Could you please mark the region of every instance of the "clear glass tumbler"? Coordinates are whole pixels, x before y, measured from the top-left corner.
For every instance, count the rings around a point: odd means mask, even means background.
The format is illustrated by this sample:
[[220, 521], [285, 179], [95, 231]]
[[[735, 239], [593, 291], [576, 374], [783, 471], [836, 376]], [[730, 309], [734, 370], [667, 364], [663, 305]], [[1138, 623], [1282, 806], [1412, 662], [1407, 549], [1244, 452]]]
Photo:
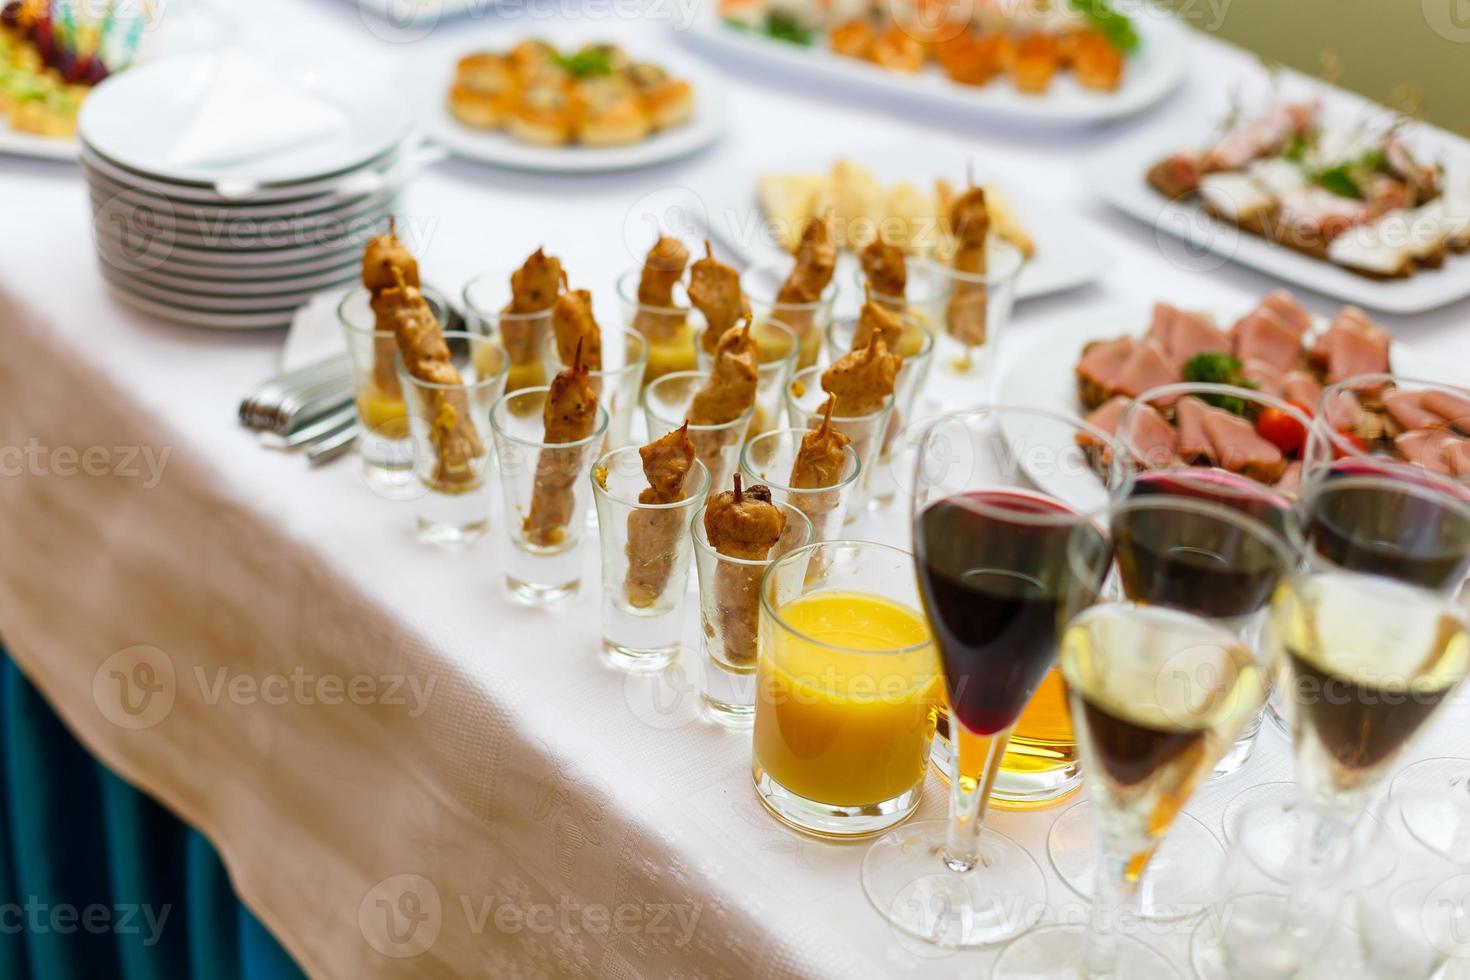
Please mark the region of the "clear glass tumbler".
[[[849, 498], [844, 520], [850, 523], [860, 517], [867, 505], [868, 487], [873, 469], [877, 467], [893, 410], [895, 396], [889, 396], [879, 410], [860, 416], [832, 416], [831, 427], [847, 437], [862, 466], [858, 481]], [[800, 369], [787, 387], [786, 395], [788, 422], [791, 427], [818, 428], [822, 422], [822, 409], [829, 396], [821, 386], [822, 367]]]
[[[412, 483], [413, 451], [404, 401], [395, 366], [398, 350], [396, 339], [392, 331], [377, 331], [370, 293], [364, 288], [355, 288], [345, 294], [337, 308], [338, 319], [344, 331], [347, 349], [353, 367], [354, 395], [361, 429], [356, 442], [364, 476], [371, 486], [391, 498], [405, 493]], [[447, 301], [438, 293], [426, 287], [420, 290], [442, 327], [448, 325], [451, 311]]]
[[688, 529], [694, 510], [702, 505], [708, 492], [709, 471], [696, 459], [684, 485], [684, 496], [676, 502], [644, 503], [639, 497], [649, 486], [643, 468], [639, 447], [623, 447], [603, 455], [592, 468], [593, 493], [598, 513], [602, 572], [603, 651], [606, 658], [616, 666], [634, 670], [657, 670], [668, 664], [678, 653], [682, 638], [692, 542]]
[[581, 575], [580, 543], [588, 525], [587, 510], [592, 492], [587, 476], [607, 431], [608, 414], [600, 405], [592, 432], [583, 439], [564, 443], [546, 443], [543, 414], [549, 387], [538, 386], [504, 394], [489, 411], [501, 478], [508, 543], [505, 564], [507, 585], [512, 599], [527, 605], [542, 606], [564, 599], [579, 591]]
[[[756, 401], [748, 431], [749, 436], [758, 434], [780, 425], [782, 407], [782, 395], [795, 370], [799, 352], [798, 338], [790, 329], [775, 319], [767, 319], [753, 323], [751, 334], [757, 345], [759, 361]], [[706, 353], [702, 345], [704, 335], [702, 330], [695, 346], [700, 371], [713, 370], [714, 356]]]
[[725, 727], [750, 728], [754, 715], [761, 579], [769, 565], [784, 554], [812, 543], [812, 525], [803, 513], [789, 504], [777, 503], [787, 519], [784, 532], [766, 560], [748, 560], [721, 555], [710, 543], [704, 527], [705, 505], [701, 505], [690, 520], [699, 586], [704, 684], [702, 696], [707, 715]]
[[650, 305], [638, 301], [638, 289], [643, 269], [641, 265], [622, 274], [616, 283], [625, 327], [645, 337], [649, 347], [644, 383], [648, 384], [668, 373], [693, 370], [697, 367], [694, 343], [696, 314], [691, 311], [683, 283], [676, 284], [674, 291], [674, 305], [667, 307]]
[[[605, 331], [602, 355], [603, 369], [590, 372], [590, 380], [601, 404], [610, 414], [605, 448], [614, 449], [627, 446], [631, 440], [631, 425], [638, 402], [648, 355], [648, 343], [638, 332], [627, 330], [619, 333], [621, 343], [612, 342], [612, 335]], [[550, 374], [558, 373], [567, 366], [560, 357], [555, 337], [549, 334], [544, 341], [543, 358]]]
[[[648, 436], [651, 441], [685, 424], [693, 398], [709, 379], [711, 373], [704, 371], [678, 371], [664, 375], [645, 387], [642, 397]], [[738, 463], [739, 452], [754, 411], [753, 407], [728, 422], [716, 425], [689, 425], [688, 432], [699, 458], [710, 472], [709, 494], [728, 488]]]
[[443, 335], [462, 383], [442, 384], [420, 380], [407, 372], [400, 354], [394, 363], [404, 397], [413, 448], [413, 469], [419, 486], [425, 491], [417, 500], [417, 523], [419, 538], [427, 543], [453, 546], [467, 543], [481, 536], [489, 527], [489, 504], [483, 477], [489, 458], [486, 427], [491, 408], [503, 394], [509, 357], [499, 344], [481, 335], [448, 330]]
[[549, 378], [543, 358], [544, 338], [550, 333], [551, 309], [534, 313], [518, 314], [504, 312], [512, 297], [508, 273], [486, 272], [470, 280], [463, 289], [462, 298], [466, 316], [472, 329], [490, 336], [500, 342], [509, 355], [510, 363], [506, 386], [507, 391], [547, 384]]
[[988, 267], [986, 273], [965, 273], [933, 260], [930, 267], [936, 283], [937, 361], [944, 390], [941, 395], [942, 400], [970, 404], [988, 398], [991, 368], [1015, 301], [1016, 285], [1024, 260], [1023, 253], [993, 235], [988, 247]]
[[831, 319], [838, 288], [835, 277], [817, 301], [808, 303], [784, 303], [777, 300], [780, 290], [791, 270], [791, 259], [777, 262], [760, 264], [749, 267], [741, 274], [741, 284], [757, 323], [770, 319], [778, 320], [797, 336], [800, 342], [799, 368], [806, 368], [816, 363], [821, 349], [823, 335]]
[[806, 515], [812, 522], [815, 541], [831, 540], [840, 536], [850, 495], [861, 474], [861, 463], [850, 445], [843, 447], [843, 454], [847, 461], [834, 485], [818, 488], [798, 488], [791, 485], [792, 472], [804, 437], [813, 430], [786, 428], [763, 433], [746, 443], [740, 453], [740, 470], [747, 485], [762, 484], [771, 489], [775, 501], [788, 503]]

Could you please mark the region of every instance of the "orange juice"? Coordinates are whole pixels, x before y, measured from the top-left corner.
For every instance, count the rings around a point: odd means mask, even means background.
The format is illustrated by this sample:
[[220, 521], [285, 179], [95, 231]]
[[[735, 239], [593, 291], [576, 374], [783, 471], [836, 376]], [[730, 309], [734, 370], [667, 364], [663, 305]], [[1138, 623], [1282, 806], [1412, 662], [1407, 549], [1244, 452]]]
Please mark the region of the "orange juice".
[[833, 590], [804, 595], [779, 609], [787, 630], [763, 609], [753, 740], [755, 766], [787, 791], [812, 801], [839, 806], [862, 806], [892, 800], [913, 789], [924, 778], [941, 690], [938, 663], [926, 621], [919, 611], [877, 595]]

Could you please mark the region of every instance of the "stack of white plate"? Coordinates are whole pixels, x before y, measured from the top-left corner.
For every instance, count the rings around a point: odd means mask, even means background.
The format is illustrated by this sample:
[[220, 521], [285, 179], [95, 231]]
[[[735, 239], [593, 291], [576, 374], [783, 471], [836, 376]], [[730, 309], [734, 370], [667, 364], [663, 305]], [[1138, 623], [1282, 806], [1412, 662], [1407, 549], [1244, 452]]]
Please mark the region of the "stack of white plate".
[[94, 213], [94, 234], [103, 274], [118, 300], [168, 321], [213, 328], [269, 328], [289, 325], [293, 311], [316, 293], [353, 280], [364, 242], [385, 227], [405, 178], [423, 162], [418, 149], [407, 144], [408, 119], [401, 98], [367, 74], [317, 66], [306, 72], [272, 64], [240, 52], [216, 52], [158, 60], [107, 80], [86, 100], [79, 121], [80, 154]]

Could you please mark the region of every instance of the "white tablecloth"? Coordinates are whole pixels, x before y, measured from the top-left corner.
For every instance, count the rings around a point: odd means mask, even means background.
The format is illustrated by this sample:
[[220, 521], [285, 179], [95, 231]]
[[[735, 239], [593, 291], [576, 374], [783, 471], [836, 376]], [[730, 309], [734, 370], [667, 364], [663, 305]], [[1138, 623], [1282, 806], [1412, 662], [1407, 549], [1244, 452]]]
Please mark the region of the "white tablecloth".
[[[698, 721], [693, 674], [681, 690], [600, 666], [595, 549], [587, 548], [584, 593], [564, 610], [529, 612], [504, 598], [493, 542], [454, 555], [417, 546], [407, 504], [376, 497], [348, 460], [311, 472], [301, 459], [265, 449], [234, 421], [239, 395], [272, 370], [282, 337], [187, 330], [131, 313], [109, 299], [91, 253], [86, 193], [75, 168], [0, 158], [0, 323], [0, 464], [0, 632], [17, 660], [96, 755], [200, 827], [218, 845], [242, 896], [308, 971], [330, 977], [402, 975], [795, 977], [976, 976], [992, 954], [935, 950], [896, 938], [864, 900], [857, 871], [865, 845], [827, 846], [786, 832], [763, 812], [749, 787], [749, 738]], [[1274, 285], [1267, 277], [1229, 265], [1196, 275], [1167, 260], [1150, 231], [1094, 202], [1074, 159], [1110, 133], [1006, 133], [914, 113], [887, 114], [725, 66], [733, 123], [725, 143], [695, 159], [636, 173], [573, 179], [499, 172], [457, 161], [416, 180], [403, 206], [429, 279], [456, 287], [481, 269], [509, 270], [539, 243], [563, 258], [575, 284], [609, 294], [615, 275], [637, 261], [623, 234], [635, 201], [672, 187], [698, 191], [800, 158], [894, 141], [962, 140], [985, 165], [1041, 191], [1094, 233], [1115, 258], [1107, 283], [1024, 306], [1008, 357], [1045, 342], [1049, 320], [1096, 309], [1100, 334], [1119, 329], [1108, 309], [1163, 298], [1237, 308]], [[253, 3], [249, 25], [303, 46], [328, 34], [389, 70], [412, 51], [369, 30], [351, 5]], [[653, 55], [680, 42], [666, 27], [618, 19], [548, 22], [534, 6], [517, 15], [443, 26], [430, 39], [489, 31], [501, 45], [526, 33], [591, 32], [624, 39]], [[1212, 111], [1250, 56], [1201, 38], [1188, 88], [1161, 111], [1182, 116]], [[1397, 336], [1448, 359], [1470, 357], [1467, 303], [1426, 316], [1384, 319]], [[1284, 742], [1269, 726], [1246, 775], [1205, 792], [1190, 808], [1218, 832], [1219, 805], [1249, 783], [1290, 778]], [[1043, 862], [1050, 813], [994, 816]], [[1085, 905], [1053, 880], [1055, 912], [1080, 919]], [[1155, 937], [1182, 966], [1186, 926]], [[943, 814], [943, 788], [932, 777], [922, 814]], [[1443, 722], [1436, 750], [1460, 750]], [[901, 510], [873, 534], [900, 534]]]

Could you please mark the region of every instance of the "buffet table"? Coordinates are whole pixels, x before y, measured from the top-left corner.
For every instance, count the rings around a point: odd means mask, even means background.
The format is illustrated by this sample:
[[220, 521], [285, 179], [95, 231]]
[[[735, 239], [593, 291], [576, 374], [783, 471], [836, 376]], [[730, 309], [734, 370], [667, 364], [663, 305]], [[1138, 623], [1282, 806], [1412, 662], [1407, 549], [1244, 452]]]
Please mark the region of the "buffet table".
[[[992, 953], [944, 951], [896, 936], [866, 904], [857, 873], [866, 844], [831, 846], [788, 833], [762, 810], [749, 785], [749, 738], [700, 721], [694, 657], [661, 677], [628, 677], [600, 664], [596, 546], [586, 547], [583, 593], [560, 610], [528, 611], [504, 597], [495, 536], [457, 554], [424, 548], [413, 539], [410, 503], [376, 496], [349, 458], [314, 472], [298, 457], [266, 449], [234, 419], [241, 393], [275, 370], [281, 334], [228, 334], [169, 326], [124, 309], [110, 298], [92, 256], [86, 191], [74, 167], [0, 158], [0, 213], [6, 214], [0, 297], [6, 340], [0, 379], [0, 633], [20, 666], [95, 755], [202, 831], [218, 848], [242, 897], [312, 975], [842, 977], [982, 975]], [[455, 290], [477, 271], [514, 268], [539, 242], [560, 254], [577, 285], [604, 292], [638, 258], [626, 232], [637, 202], [674, 187], [689, 194], [820, 152], [856, 156], [865, 144], [958, 138], [987, 164], [1073, 213], [1113, 254], [1104, 283], [1020, 307], [1003, 358], [1045, 357], [1048, 323], [1096, 313], [1100, 336], [1116, 331], [1109, 312], [1166, 297], [1201, 306], [1245, 307], [1274, 285], [1266, 276], [1159, 245], [1153, 231], [1098, 204], [1075, 165], [1077, 154], [1144, 122], [1101, 133], [1000, 132], [858, 106], [831, 92], [792, 93], [780, 81], [720, 65], [733, 122], [722, 144], [694, 159], [639, 172], [577, 179], [498, 172], [456, 161], [436, 166], [409, 186], [402, 215], [427, 232], [417, 243], [427, 280]], [[292, 35], [357, 47], [389, 72], [412, 50], [381, 24], [370, 31], [352, 4], [288, 5]], [[1470, 362], [1470, 304], [1414, 318], [1380, 317], [1400, 341], [1445, 361]], [[1201, 792], [1189, 809], [1218, 834], [1220, 805], [1249, 784], [1291, 778], [1286, 739], [1269, 724], [1245, 773]], [[1199, 113], [1205, 80], [1218, 87], [1253, 67], [1253, 56], [1200, 37], [1191, 60], [1195, 83], [1159, 112]], [[681, 42], [666, 25], [591, 19], [569, 25], [657, 52]], [[435, 36], [558, 34], [559, 23], [513, 15], [442, 25]], [[1045, 836], [1056, 811], [993, 818], [1045, 864]], [[1470, 749], [1461, 705], [1426, 740], [1438, 756]], [[1144, 926], [1182, 968], [1191, 926]], [[1083, 922], [1087, 904], [1052, 880], [1053, 914]], [[861, 533], [902, 538], [902, 508], [884, 513]], [[932, 774], [920, 819], [944, 814], [945, 789]], [[276, 3], [254, 4], [260, 24], [281, 16]], [[1340, 305], [1320, 296], [1300, 296], [1320, 314]]]

